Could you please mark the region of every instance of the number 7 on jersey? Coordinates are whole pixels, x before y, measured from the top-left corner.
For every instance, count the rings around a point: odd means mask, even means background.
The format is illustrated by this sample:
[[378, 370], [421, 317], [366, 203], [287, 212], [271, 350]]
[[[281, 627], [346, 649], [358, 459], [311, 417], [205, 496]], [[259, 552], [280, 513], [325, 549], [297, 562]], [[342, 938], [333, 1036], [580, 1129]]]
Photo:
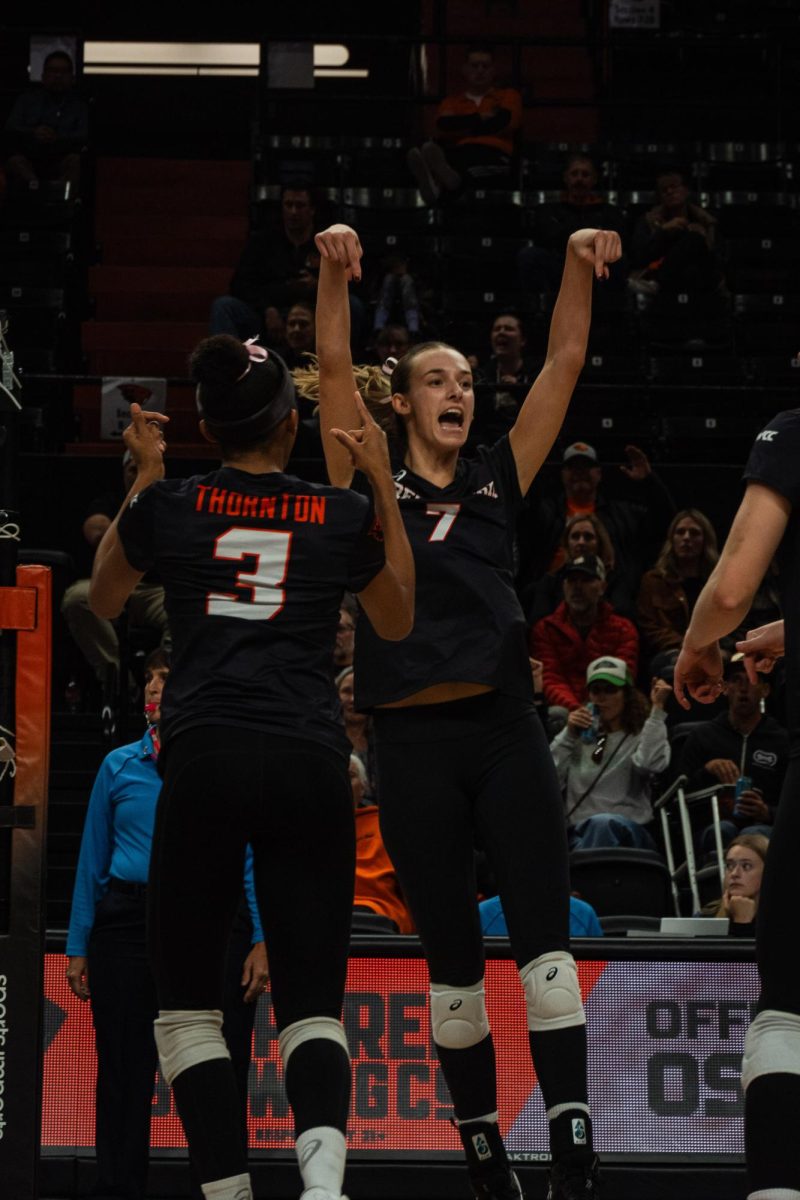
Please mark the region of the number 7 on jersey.
[[426, 516], [438, 516], [439, 518], [429, 537], [429, 542], [435, 542], [445, 540], [456, 519], [461, 507], [460, 503], [443, 503], [437, 505], [429, 504], [426, 508]]

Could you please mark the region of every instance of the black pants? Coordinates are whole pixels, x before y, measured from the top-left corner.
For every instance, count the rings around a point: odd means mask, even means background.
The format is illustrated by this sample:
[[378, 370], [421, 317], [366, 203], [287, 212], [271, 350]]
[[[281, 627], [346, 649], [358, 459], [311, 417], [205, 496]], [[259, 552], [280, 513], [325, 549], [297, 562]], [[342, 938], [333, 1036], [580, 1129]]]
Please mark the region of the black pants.
[[[157, 1055], [152, 1025], [159, 1011], [155, 984], [146, 955], [145, 888], [112, 880], [110, 889], [97, 906], [87, 957], [97, 1059], [96, 1105], [96, 1174], [95, 1196], [140, 1200], [144, 1196], [149, 1159], [152, 1101]], [[240, 1096], [243, 1139], [247, 1140], [247, 1083], [256, 1005], [242, 1002], [241, 971], [251, 943], [251, 926], [246, 910], [239, 913], [231, 936], [226, 963], [223, 1031], [230, 1050]]]
[[757, 959], [761, 983], [759, 1010], [775, 1009], [800, 1015], [800, 964], [793, 949], [793, 938], [796, 928], [795, 910], [797, 906], [796, 893], [797, 857], [800, 846], [800, 758], [794, 757], [790, 761], [784, 780], [764, 871], [757, 917]]
[[566, 835], [561, 797], [554, 766], [540, 722], [530, 704], [494, 692], [451, 703], [375, 711], [382, 835], [415, 919], [433, 982], [461, 986], [475, 983], [484, 972], [484, 952], [476, 896], [474, 847], [485, 850], [497, 882], [514, 955], [519, 967], [546, 952], [569, 949], [569, 891]]
[[252, 844], [257, 898], [269, 956], [273, 1005], [278, 1029], [311, 1016], [341, 1017], [354, 883], [354, 819], [351, 793], [345, 757], [314, 742], [236, 728], [204, 726], [181, 733], [162, 753], [164, 781], [157, 811], [149, 890], [149, 946], [162, 1010], [217, 1009], [222, 1006], [225, 949], [241, 886], [246, 842]]

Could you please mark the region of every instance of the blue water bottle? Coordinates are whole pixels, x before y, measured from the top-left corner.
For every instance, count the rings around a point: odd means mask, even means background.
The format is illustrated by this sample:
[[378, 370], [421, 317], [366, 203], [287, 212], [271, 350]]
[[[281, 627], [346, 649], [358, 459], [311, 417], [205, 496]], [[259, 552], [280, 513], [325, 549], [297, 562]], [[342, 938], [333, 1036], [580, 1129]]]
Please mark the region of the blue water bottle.
[[590, 702], [585, 705], [592, 716], [592, 721], [591, 725], [581, 731], [580, 737], [583, 742], [588, 743], [594, 743], [597, 739], [599, 728], [599, 715], [597, 707], [594, 703]]
[[743, 792], [749, 790], [752, 786], [752, 778], [742, 774], [736, 781], [735, 786], [735, 802], [733, 810], [734, 817], [740, 817], [744, 815], [739, 805], [739, 798]]

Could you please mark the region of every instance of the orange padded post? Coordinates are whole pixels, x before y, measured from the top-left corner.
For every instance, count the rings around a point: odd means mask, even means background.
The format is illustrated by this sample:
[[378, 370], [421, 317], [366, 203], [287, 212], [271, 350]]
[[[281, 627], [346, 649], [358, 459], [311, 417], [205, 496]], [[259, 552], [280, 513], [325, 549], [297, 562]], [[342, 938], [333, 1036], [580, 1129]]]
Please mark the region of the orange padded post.
[[45, 847], [50, 734], [51, 664], [51, 573], [47, 567], [17, 566], [16, 588], [0, 588], [0, 626], [15, 631], [16, 647], [15, 717], [0, 717], [2, 723], [15, 726], [16, 770], [12, 805], [0, 811], [3, 825], [10, 828], [10, 881], [8, 934], [0, 933], [0, 1111], [0, 1175], [2, 1195], [17, 1200], [37, 1200], [40, 1139], [43, 988]]

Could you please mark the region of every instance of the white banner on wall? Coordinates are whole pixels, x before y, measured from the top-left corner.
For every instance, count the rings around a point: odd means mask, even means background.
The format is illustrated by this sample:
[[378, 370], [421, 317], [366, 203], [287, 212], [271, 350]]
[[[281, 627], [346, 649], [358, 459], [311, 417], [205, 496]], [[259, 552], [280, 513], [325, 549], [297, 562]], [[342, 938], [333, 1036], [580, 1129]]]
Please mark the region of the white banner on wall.
[[610, 0], [609, 11], [609, 26], [613, 29], [627, 29], [631, 30], [646, 29], [651, 30], [660, 28], [660, 0]]

